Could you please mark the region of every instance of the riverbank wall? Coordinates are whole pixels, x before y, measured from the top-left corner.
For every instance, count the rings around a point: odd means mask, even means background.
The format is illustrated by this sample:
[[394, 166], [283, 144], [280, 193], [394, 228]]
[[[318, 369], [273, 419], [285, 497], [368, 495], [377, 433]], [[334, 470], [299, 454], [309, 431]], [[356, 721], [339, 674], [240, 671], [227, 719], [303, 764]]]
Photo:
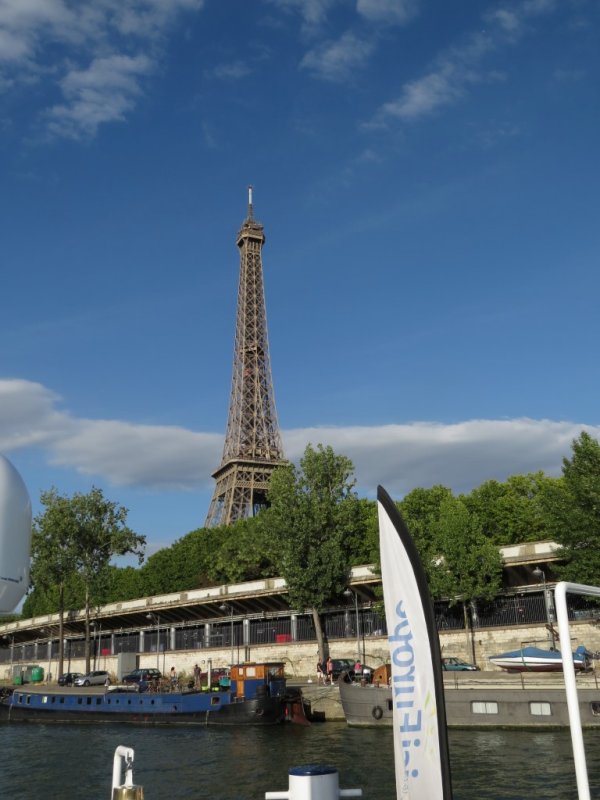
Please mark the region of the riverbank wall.
[[[443, 656], [455, 656], [476, 664], [486, 671], [490, 667], [488, 657], [531, 644], [544, 647], [549, 645], [548, 633], [544, 625], [523, 625], [507, 628], [482, 628], [471, 631], [440, 631], [440, 643]], [[236, 647], [233, 653], [234, 661], [284, 662], [287, 676], [294, 681], [316, 680], [317, 642], [288, 642]], [[228, 666], [233, 655], [230, 647], [220, 647], [211, 649], [177, 650], [155, 653], [132, 654], [139, 667], [157, 667], [167, 674], [174, 665], [179, 675], [191, 675], [196, 662], [205, 672], [210, 664], [214, 668]], [[387, 638], [383, 636], [369, 636], [360, 642], [360, 660], [375, 668], [389, 661]], [[591, 651], [600, 651], [600, 628], [593, 623], [583, 621], [571, 623], [573, 649], [582, 643]], [[57, 679], [57, 661], [40, 658], [25, 662], [16, 662], [2, 667], [0, 677], [7, 681], [28, 665], [34, 664], [43, 667], [46, 678], [51, 682]], [[329, 642], [332, 658], [356, 658], [358, 642], [345, 639], [335, 639]], [[92, 669], [108, 670], [116, 679], [118, 675], [118, 655], [104, 652], [92, 660]], [[85, 663], [81, 657], [64, 661], [64, 672], [85, 672]]]

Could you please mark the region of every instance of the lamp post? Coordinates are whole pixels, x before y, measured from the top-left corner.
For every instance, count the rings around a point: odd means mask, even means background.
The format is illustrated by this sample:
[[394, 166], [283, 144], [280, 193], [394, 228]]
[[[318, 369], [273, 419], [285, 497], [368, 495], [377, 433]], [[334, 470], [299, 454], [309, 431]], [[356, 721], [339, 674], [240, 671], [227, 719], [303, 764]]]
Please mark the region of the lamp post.
[[96, 670], [97, 652], [97, 624], [94, 620], [89, 624], [93, 631], [93, 654], [94, 652], [93, 661], [93, 670]]
[[555, 647], [555, 638], [553, 624], [553, 616], [551, 608], [551, 603], [549, 597], [549, 591], [547, 587], [545, 572], [538, 566], [531, 571], [535, 577], [542, 580], [543, 588], [544, 602], [546, 617], [548, 634], [551, 641], [551, 646], [553, 650]]
[[14, 653], [14, 635], [3, 635], [1, 638], [5, 640], [5, 641], [9, 643], [10, 657], [10, 668], [11, 680], [12, 678], [13, 669]]
[[219, 606], [220, 611], [230, 611], [230, 629], [231, 651], [231, 658], [230, 667], [233, 667], [234, 657], [234, 644], [233, 635], [234, 631], [233, 620], [233, 606], [228, 603], [224, 603]]
[[160, 668], [160, 619], [158, 615], [151, 612], [146, 614], [146, 618], [155, 622], [156, 622], [157, 632], [157, 670], [161, 669]]
[[358, 607], [358, 597], [356, 592], [352, 588], [348, 588], [343, 592], [346, 597], [354, 596], [356, 623], [357, 651], [357, 660], [360, 661], [361, 659], [360, 636], [360, 621]]

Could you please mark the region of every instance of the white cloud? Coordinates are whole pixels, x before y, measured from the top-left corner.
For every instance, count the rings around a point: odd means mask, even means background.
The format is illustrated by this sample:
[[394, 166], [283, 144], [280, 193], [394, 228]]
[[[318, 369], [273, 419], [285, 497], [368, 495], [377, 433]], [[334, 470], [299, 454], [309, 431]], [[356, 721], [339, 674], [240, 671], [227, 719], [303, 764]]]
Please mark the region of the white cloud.
[[308, 52], [301, 61], [301, 67], [307, 69], [315, 75], [324, 79], [336, 82], [344, 81], [351, 77], [353, 72], [365, 62], [373, 50], [373, 44], [359, 39], [353, 32], [346, 32], [336, 41], [327, 42]]
[[0, 5], [0, 61], [17, 62], [34, 58], [43, 37], [51, 41], [68, 39], [72, 37], [74, 29], [78, 27], [75, 23], [75, 17], [63, 0], [1, 0]]
[[133, 57], [118, 55], [113, 55], [106, 58], [95, 59], [86, 70], [72, 70], [62, 80], [61, 85], [66, 102], [48, 110], [49, 128], [52, 134], [78, 139], [84, 136], [95, 136], [99, 124], [123, 120], [126, 112], [132, 108], [136, 98], [141, 92], [139, 78], [153, 70], [153, 63], [144, 55]]
[[328, 444], [353, 460], [361, 493], [373, 493], [379, 483], [395, 495], [401, 496], [415, 487], [426, 487], [440, 483], [459, 491], [466, 491], [491, 478], [502, 480], [511, 475], [543, 470], [548, 474], [559, 475], [563, 457], [569, 455], [571, 442], [583, 429], [600, 438], [600, 427], [562, 421], [523, 419], [509, 420], [474, 420], [453, 424], [423, 422], [375, 427], [319, 428], [290, 431], [284, 434], [287, 456], [292, 459], [299, 458], [307, 442]]
[[202, 8], [205, 0], [128, 0], [102, 0], [101, 5], [105, 6], [107, 15], [112, 25], [123, 35], [129, 35], [146, 38], [160, 36], [172, 21], [177, 13], [181, 11], [196, 11]]
[[533, 16], [543, 14], [550, 13], [556, 9], [558, 5], [557, 0], [526, 0], [523, 5], [523, 13], [528, 16]]
[[40, 384], [24, 380], [0, 379], [0, 452], [36, 447], [45, 450], [49, 463], [72, 469], [81, 474], [99, 476], [114, 484], [164, 490], [173, 489], [191, 489], [210, 484], [210, 475], [219, 462], [224, 438], [220, 434], [198, 433], [173, 426], [152, 426], [114, 420], [98, 420], [78, 419], [58, 407], [61, 398]]
[[418, 0], [357, 0], [357, 12], [371, 21], [403, 24], [410, 20], [416, 13], [418, 8]]
[[[511, 420], [472, 420], [454, 424], [425, 422], [369, 427], [321, 427], [283, 431], [286, 456], [297, 463], [308, 443], [329, 445], [354, 461], [360, 494], [372, 494], [380, 483], [398, 498], [415, 487], [440, 483], [459, 491], [466, 491], [490, 478], [502, 480], [510, 475], [542, 470], [550, 474], [559, 474], [563, 456], [569, 456], [571, 442], [584, 429], [600, 439], [600, 427], [565, 421], [515, 419]], [[22, 380], [0, 379], [0, 451], [8, 452], [26, 448], [38, 448], [44, 452], [49, 463], [118, 485], [158, 490], [195, 490], [212, 486], [211, 474], [219, 462], [222, 450], [223, 435], [197, 432], [174, 426], [142, 425], [125, 421], [77, 419], [59, 408], [60, 398], [40, 384]]]
[[[456, 103], [465, 96], [469, 87], [476, 83], [493, 80], [498, 77], [498, 73], [485, 73], [481, 66], [485, 55], [509, 43], [514, 43], [522, 34], [529, 18], [550, 13], [556, 8], [555, 0], [527, 0], [523, 5], [510, 8], [497, 8], [484, 14], [487, 30], [472, 33], [464, 39], [462, 43], [441, 53], [428, 73], [405, 83], [402, 87], [399, 96], [381, 105], [371, 121], [365, 124], [364, 128], [375, 128], [385, 126], [390, 119], [398, 119], [402, 121], [413, 121], [429, 115], [441, 108]], [[365, 0], [363, 2], [376, 4], [376, 0]]]
[[[359, 15], [372, 22], [380, 23], [403, 24], [412, 18], [416, 13], [421, 0], [356, 0], [356, 10]], [[340, 5], [349, 0], [268, 0], [266, 1], [284, 11], [293, 11], [299, 14], [303, 21], [305, 29], [313, 31], [324, 23], [330, 10], [336, 5]]]
[[306, 27], [313, 28], [319, 25], [325, 21], [328, 10], [339, 0], [266, 0], [273, 5], [283, 10], [294, 11], [300, 14]]
[[211, 74], [218, 79], [225, 80], [236, 80], [245, 77], [251, 73], [250, 67], [244, 62], [240, 60], [235, 61], [218, 65], [211, 71]]
[[486, 75], [479, 68], [482, 56], [495, 46], [493, 40], [487, 34], [477, 33], [469, 37], [461, 46], [453, 47], [440, 56], [434, 69], [424, 76], [405, 83], [398, 98], [384, 103], [378, 110], [372, 121], [364, 127], [377, 127], [385, 124], [391, 119], [399, 119], [403, 121], [414, 121], [431, 114], [443, 107], [453, 104], [465, 96], [468, 86], [486, 80], [495, 79], [494, 75]]
[[49, 452], [51, 463], [75, 469], [82, 474], [105, 476], [112, 484], [166, 490], [190, 490], [210, 483], [210, 476], [218, 464], [221, 457], [223, 438], [220, 434], [197, 433], [174, 426], [139, 425], [121, 421], [99, 420], [80, 420], [58, 441], [54, 442]]
[[521, 28], [521, 19], [515, 12], [504, 9], [500, 9], [493, 11], [489, 18], [490, 21], [496, 21], [501, 28], [505, 31], [512, 34], [518, 32]]
[[47, 446], [57, 437], [61, 437], [68, 431], [71, 424], [69, 416], [56, 408], [60, 398], [41, 384], [19, 379], [0, 379], [0, 451], [8, 451], [14, 449], [39, 445]]
[[553, 73], [553, 78], [560, 83], [572, 83], [580, 81], [586, 77], [586, 71], [582, 69], [570, 69], [556, 68]]
[[22, 37], [13, 37], [9, 31], [0, 29], [0, 61], [8, 62], [15, 61], [20, 61], [29, 57], [31, 50], [31, 46], [27, 39]]
[[[205, 0], [0, 0], [0, 91], [28, 82], [34, 78], [52, 81], [62, 90], [64, 101], [42, 115], [54, 134], [78, 138], [95, 134], [100, 124], [122, 119], [134, 107], [136, 98], [141, 94], [141, 84], [131, 77], [149, 73], [149, 64], [156, 61], [160, 54], [159, 43], [182, 11], [199, 11]], [[56, 56], [56, 44], [62, 47], [60, 59]], [[143, 45], [144, 55], [139, 54]]]
[[432, 112], [442, 106], [452, 103], [463, 95], [462, 81], [456, 79], [455, 75], [450, 70], [432, 73], [405, 85], [401, 96], [395, 100], [384, 104], [380, 111], [380, 117], [394, 117], [405, 120], [417, 119]]

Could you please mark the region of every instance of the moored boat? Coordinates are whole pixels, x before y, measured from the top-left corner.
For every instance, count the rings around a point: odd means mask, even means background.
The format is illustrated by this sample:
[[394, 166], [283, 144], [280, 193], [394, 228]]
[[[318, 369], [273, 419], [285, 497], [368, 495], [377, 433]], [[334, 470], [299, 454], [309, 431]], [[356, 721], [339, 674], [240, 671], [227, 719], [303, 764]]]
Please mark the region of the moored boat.
[[[498, 673], [499, 680], [494, 680], [490, 673], [488, 681], [480, 676], [476, 679], [447, 685], [444, 691], [447, 726], [458, 728], [558, 728], [570, 726], [565, 689], [554, 682], [550, 685], [522, 686], [518, 683], [502, 684], [502, 675]], [[339, 680], [340, 698], [347, 724], [354, 727], [377, 726], [391, 726], [393, 722], [393, 701], [392, 688], [385, 683], [366, 685]], [[582, 725], [591, 728], [600, 727], [600, 690], [594, 687], [580, 687], [578, 693], [579, 708]]]
[[[541, 672], [555, 672], [563, 670], [563, 659], [559, 650], [548, 650], [531, 646], [529, 646], [488, 658], [491, 664], [512, 672], [524, 672], [528, 671]], [[582, 645], [577, 648], [573, 654], [573, 663], [576, 670], [585, 670], [589, 668], [589, 660], [586, 648]]]
[[92, 687], [83, 690], [51, 689], [47, 687], [23, 688], [19, 687], [0, 700], [0, 720], [12, 722], [96, 722], [119, 721], [149, 725], [179, 724], [218, 725], [238, 725], [242, 724], [267, 725], [285, 721], [306, 721], [300, 718], [302, 705], [297, 693], [287, 689], [283, 663], [249, 663], [232, 667], [230, 687], [211, 692], [194, 689], [171, 691], [131, 691], [123, 687], [110, 687], [96, 690]]

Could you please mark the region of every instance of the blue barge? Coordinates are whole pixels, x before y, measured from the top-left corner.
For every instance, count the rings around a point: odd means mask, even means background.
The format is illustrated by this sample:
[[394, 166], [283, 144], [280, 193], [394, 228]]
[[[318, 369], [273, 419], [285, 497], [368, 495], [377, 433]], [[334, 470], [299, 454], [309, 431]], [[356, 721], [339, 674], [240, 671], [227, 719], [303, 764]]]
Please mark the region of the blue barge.
[[301, 722], [303, 705], [300, 693], [287, 690], [283, 663], [258, 663], [238, 665], [232, 668], [230, 688], [213, 691], [196, 690], [131, 692], [119, 687], [110, 687], [101, 691], [86, 690], [57, 690], [38, 687], [30, 689], [16, 688], [0, 701], [0, 722], [76, 722], [95, 723], [119, 721], [147, 725], [181, 724], [214, 725], [261, 725], [276, 724], [285, 720]]

